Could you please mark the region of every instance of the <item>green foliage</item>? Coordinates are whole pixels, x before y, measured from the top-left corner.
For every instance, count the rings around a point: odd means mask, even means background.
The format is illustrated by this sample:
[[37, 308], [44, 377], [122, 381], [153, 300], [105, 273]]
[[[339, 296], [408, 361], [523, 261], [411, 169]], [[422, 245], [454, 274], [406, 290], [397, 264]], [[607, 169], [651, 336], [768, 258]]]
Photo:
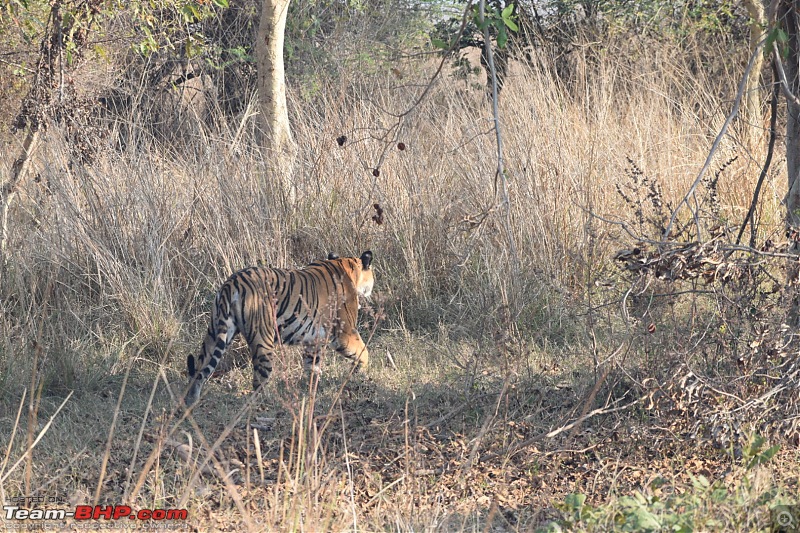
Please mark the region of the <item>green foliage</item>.
[[434, 48], [446, 50], [474, 47], [483, 48], [483, 42], [482, 35], [487, 29], [491, 37], [495, 39], [499, 48], [505, 48], [508, 44], [520, 30], [520, 24], [518, 18], [518, 11], [519, 2], [510, 2], [506, 3], [499, 0], [487, 0], [484, 7], [484, 18], [481, 22], [479, 6], [475, 2], [470, 8], [469, 21], [459, 38], [458, 33], [461, 27], [461, 16], [453, 15], [437, 22], [431, 29], [429, 39]]
[[[486, 0], [486, 21], [482, 28], [477, 16], [477, 6], [473, 5], [471, 21], [456, 47], [460, 49], [482, 45], [482, 41], [473, 36], [488, 26], [501, 49], [508, 43], [517, 45], [518, 49], [550, 43], [564, 47], [584, 34], [608, 37], [608, 33], [627, 33], [641, 36], [646, 35], [680, 41], [695, 33], [727, 38], [744, 39], [748, 31], [748, 18], [740, 2], [733, 0], [699, 0], [687, 2], [648, 0], [633, 2], [626, 0], [546, 0], [542, 2], [527, 0], [502, 1], [498, 0]], [[438, 22], [430, 34], [433, 47], [447, 50], [454, 47], [453, 39], [460, 26], [460, 16], [453, 16]]]
[[203, 30], [203, 23], [219, 18], [223, 10], [228, 9], [228, 0], [220, 0], [199, 3], [195, 0], [135, 0], [129, 2], [117, 0], [113, 8], [119, 13], [128, 13], [138, 36], [132, 45], [135, 51], [146, 57], [164, 48], [172, 52], [180, 51], [190, 58], [198, 57], [210, 52], [209, 48], [214, 46], [212, 40], [208, 39]]
[[775, 445], [765, 450], [764, 447], [766, 440], [759, 435], [755, 435], [750, 441], [748, 445], [743, 450], [743, 456], [746, 463], [745, 465], [747, 470], [749, 470], [756, 466], [767, 463], [770, 459], [771, 460], [780, 448], [780, 445]]
[[[129, 39], [132, 49], [146, 57], [162, 49], [167, 49], [172, 53], [179, 52], [191, 58], [203, 55], [211, 44], [201, 29], [202, 23], [218, 17], [222, 11], [228, 7], [228, 0], [214, 0], [210, 2], [199, 2], [195, 0], [115, 0], [110, 2], [89, 2], [65, 1], [58, 4], [60, 24], [63, 30], [64, 47], [67, 63], [71, 64], [80, 46], [80, 41], [90, 30], [102, 35], [107, 31], [107, 23], [116, 18], [127, 20], [131, 25], [132, 34]], [[41, 41], [53, 6], [46, 0], [0, 0], [0, 37], [13, 32], [22, 36], [25, 42], [35, 44]]]
[[472, 6], [472, 22], [482, 33], [491, 28], [492, 32], [496, 37], [498, 47], [505, 48], [509, 38], [508, 29], [512, 32], [518, 32], [519, 28], [515, 20], [515, 3], [510, 3], [505, 7], [486, 5], [484, 15], [483, 21], [481, 21], [480, 12], [478, 5]]
[[646, 490], [622, 496], [596, 508], [586, 503], [586, 494], [568, 494], [562, 503], [555, 503], [556, 508], [562, 513], [562, 519], [557, 523], [549, 523], [542, 531], [556, 531], [560, 529], [570, 531], [631, 531], [654, 532], [658, 531], [689, 532], [700, 530], [710, 530], [721, 531], [742, 528], [760, 511], [767, 518], [771, 510], [787, 503], [776, 486], [762, 491], [753, 481], [752, 469], [769, 462], [780, 448], [776, 445], [765, 449], [766, 440], [756, 434], [742, 451], [742, 468], [738, 470], [740, 476], [733, 484], [727, 485], [720, 480], [711, 481], [703, 474], [689, 475], [690, 483], [675, 487], [663, 477], [657, 477], [648, 484]]
[[740, 2], [732, 0], [699, 0], [686, 2], [682, 1], [648, 0], [633, 2], [622, 0], [550, 0], [538, 11], [548, 13], [552, 23], [562, 27], [593, 26], [597, 25], [640, 33], [644, 32], [676, 37], [699, 31], [720, 34], [729, 33], [746, 24], [746, 16]]
[[[48, 25], [53, 7], [50, 2], [42, 0], [0, 0], [0, 37], [9, 38], [13, 35], [19, 35], [27, 44], [38, 44], [43, 33]], [[66, 45], [73, 43], [77, 35], [95, 27], [102, 17], [103, 12], [101, 8], [93, 3], [64, 2], [58, 4], [60, 29], [64, 31], [61, 36]]]
[[772, 53], [773, 43], [777, 44], [782, 56], [787, 59], [789, 53], [788, 40], [788, 35], [785, 30], [776, 26], [769, 31], [766, 38], [764, 52], [767, 56]]

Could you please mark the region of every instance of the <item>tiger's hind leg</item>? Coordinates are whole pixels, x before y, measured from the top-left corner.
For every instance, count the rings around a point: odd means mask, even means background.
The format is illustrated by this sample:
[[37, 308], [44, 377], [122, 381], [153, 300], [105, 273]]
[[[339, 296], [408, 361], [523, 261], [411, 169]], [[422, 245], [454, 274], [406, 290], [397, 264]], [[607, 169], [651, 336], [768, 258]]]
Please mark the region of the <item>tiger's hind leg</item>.
[[188, 372], [190, 376], [191, 385], [185, 399], [186, 407], [194, 404], [199, 398], [203, 385], [214, 371], [222, 357], [230, 345], [237, 332], [236, 326], [232, 317], [219, 318], [216, 324], [212, 321], [206, 335], [198, 362], [202, 366], [198, 369], [195, 365], [195, 359], [194, 355], [189, 355], [187, 361]]
[[268, 379], [272, 371], [272, 359], [275, 353], [274, 343], [264, 342], [263, 337], [252, 340], [249, 344], [252, 359], [253, 369], [253, 392], [258, 391]]

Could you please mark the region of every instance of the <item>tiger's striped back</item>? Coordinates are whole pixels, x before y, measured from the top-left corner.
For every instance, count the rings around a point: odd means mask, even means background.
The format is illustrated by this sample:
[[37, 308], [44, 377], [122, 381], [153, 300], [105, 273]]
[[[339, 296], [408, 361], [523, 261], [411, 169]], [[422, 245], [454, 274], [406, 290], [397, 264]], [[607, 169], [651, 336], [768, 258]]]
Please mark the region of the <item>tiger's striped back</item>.
[[328, 338], [337, 351], [354, 361], [359, 368], [368, 366], [368, 351], [356, 329], [359, 294], [369, 298], [374, 282], [371, 266], [372, 252], [366, 251], [358, 258], [353, 257], [339, 258], [331, 254], [328, 260], [316, 262], [302, 269], [293, 270], [259, 267], [249, 267], [234, 273], [222, 286], [217, 293], [210, 323], [198, 360], [201, 365], [198, 369], [194, 355], [188, 355], [187, 364], [191, 384], [185, 401], [188, 406], [198, 399], [204, 383], [214, 371], [237, 333], [242, 333], [249, 347], [253, 364], [253, 386], [256, 391], [272, 372], [271, 358], [280, 344], [305, 346], [306, 366], [317, 366], [319, 344]]

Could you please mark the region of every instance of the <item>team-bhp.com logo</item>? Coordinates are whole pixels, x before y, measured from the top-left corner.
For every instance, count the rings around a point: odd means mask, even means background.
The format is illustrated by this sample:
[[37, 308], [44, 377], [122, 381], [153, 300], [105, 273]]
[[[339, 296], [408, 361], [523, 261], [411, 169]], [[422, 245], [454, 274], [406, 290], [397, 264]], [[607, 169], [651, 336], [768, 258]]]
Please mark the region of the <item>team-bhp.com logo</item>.
[[4, 519], [9, 520], [64, 520], [70, 518], [78, 521], [91, 520], [142, 520], [169, 521], [186, 520], [188, 516], [187, 509], [144, 509], [134, 512], [130, 506], [98, 506], [80, 505], [76, 506], [74, 511], [68, 511], [64, 509], [26, 509], [13, 505], [4, 505]]

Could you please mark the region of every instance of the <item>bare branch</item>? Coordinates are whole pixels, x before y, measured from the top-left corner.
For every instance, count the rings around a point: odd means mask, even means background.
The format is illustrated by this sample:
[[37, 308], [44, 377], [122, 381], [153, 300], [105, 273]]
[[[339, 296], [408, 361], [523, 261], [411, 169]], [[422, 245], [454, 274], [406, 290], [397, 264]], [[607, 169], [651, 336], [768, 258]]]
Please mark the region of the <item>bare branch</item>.
[[479, 0], [479, 22], [483, 29], [485, 52], [490, 74], [492, 89], [492, 100], [494, 127], [496, 137], [497, 157], [497, 167], [494, 184], [495, 196], [497, 192], [498, 179], [502, 186], [502, 204], [505, 209], [504, 225], [507, 233], [509, 245], [513, 260], [512, 268], [517, 273], [519, 269], [519, 261], [514, 237], [511, 229], [510, 214], [510, 203], [507, 180], [504, 167], [503, 144], [500, 122], [498, 91], [498, 83], [489, 29], [485, 22], [485, 0]]
[[[730, 113], [727, 117], [720, 131], [714, 141], [704, 164], [697, 177], [684, 197], [674, 210], [672, 214], [668, 225], [663, 234], [662, 240], [667, 241], [678, 214], [682, 206], [685, 205], [690, 209], [689, 200], [693, 195], [704, 177], [719, 146], [722, 139], [726, 134], [729, 126], [733, 119], [737, 116], [741, 103], [747, 82], [756, 59], [761, 54], [767, 38], [763, 38], [759, 43], [751, 55], [747, 66], [738, 87], [733, 107]], [[699, 229], [698, 225], [698, 240], [700, 240]]]
[[785, 97], [795, 105], [800, 105], [800, 99], [794, 94], [789, 86], [781, 58], [781, 55], [774, 41], [772, 44], [773, 51], [772, 52], [775, 64], [778, 71], [780, 84]]

